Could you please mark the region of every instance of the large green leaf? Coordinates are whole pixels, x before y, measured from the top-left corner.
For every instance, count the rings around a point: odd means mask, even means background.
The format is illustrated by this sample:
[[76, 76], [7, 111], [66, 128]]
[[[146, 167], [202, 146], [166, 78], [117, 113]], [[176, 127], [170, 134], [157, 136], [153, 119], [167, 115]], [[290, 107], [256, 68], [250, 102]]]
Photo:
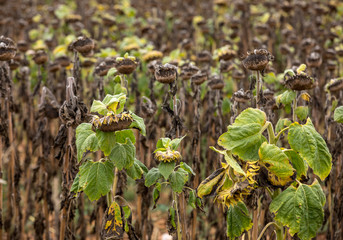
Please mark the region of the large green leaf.
[[289, 143], [292, 149], [299, 153], [302, 158], [306, 161], [313, 170], [315, 174], [319, 176], [322, 180], [326, 178], [329, 174], [331, 170], [332, 164], [332, 158], [326, 143], [319, 133], [315, 129], [309, 117], [305, 125], [301, 125], [297, 122], [290, 125], [289, 131], [288, 138]]
[[315, 237], [317, 232], [322, 225], [324, 214], [323, 208], [325, 203], [325, 196], [318, 182], [316, 181], [311, 185], [300, 184], [297, 188], [293, 186], [289, 187], [274, 199], [270, 205], [270, 209], [275, 215], [275, 219], [284, 225], [289, 227], [289, 231], [292, 236], [297, 232], [300, 239], [309, 240], [314, 237]]
[[288, 157], [291, 162], [293, 166], [296, 170], [297, 174], [297, 179], [300, 180], [302, 176], [305, 176], [306, 178], [308, 166], [307, 165], [303, 158], [296, 152], [294, 150], [288, 149], [283, 152], [288, 156]]
[[158, 167], [158, 168], [160, 172], [166, 180], [167, 180], [170, 175], [173, 171], [175, 167], [175, 162], [173, 161], [171, 162], [160, 162], [159, 166]]
[[292, 103], [292, 102], [296, 97], [296, 93], [294, 91], [290, 90], [287, 90], [281, 94], [277, 96], [276, 101], [277, 106], [279, 106], [280, 103], [284, 104], [282, 105], [287, 105]]
[[219, 137], [218, 144], [228, 150], [231, 150], [233, 154], [238, 156], [245, 161], [255, 161], [259, 159], [258, 150], [261, 144], [267, 139], [262, 135], [263, 127], [266, 122], [266, 116], [264, 112], [258, 109], [248, 108], [240, 114], [232, 125], [228, 126], [228, 131]]
[[184, 162], [180, 162], [180, 168], [181, 168], [188, 172], [189, 174], [196, 175], [192, 168], [187, 164]]
[[156, 146], [157, 150], [159, 148], [168, 148], [169, 146], [169, 142], [170, 144], [171, 140], [170, 138], [160, 138], [157, 142]]
[[309, 109], [308, 106], [298, 106], [295, 110], [295, 112], [299, 120], [300, 119], [302, 121], [306, 119], [307, 118], [309, 113]]
[[89, 160], [85, 162], [80, 166], [78, 176], [79, 174], [79, 178], [78, 180], [79, 182], [78, 187], [78, 191], [83, 191], [83, 190], [86, 186], [89, 173], [92, 166], [94, 162]]
[[101, 162], [103, 161], [93, 162], [89, 161], [90, 165], [88, 167], [86, 174], [80, 172], [80, 183], [82, 182], [84, 186], [83, 188], [84, 192], [88, 197], [91, 201], [98, 200], [101, 196], [105, 196], [110, 190], [112, 186], [114, 177], [114, 166], [112, 162], [110, 161]]
[[[259, 150], [260, 162], [270, 173], [269, 177], [272, 181], [274, 185], [280, 185], [284, 186], [285, 185], [292, 180], [290, 176], [293, 176], [295, 172], [286, 154], [279, 148], [275, 145], [264, 142], [261, 146]], [[278, 182], [279, 184], [275, 184], [274, 182]]]
[[128, 176], [135, 180], [141, 178], [143, 173], [144, 173], [144, 171], [141, 166], [141, 164], [144, 164], [139, 161], [139, 160], [135, 159], [133, 165], [130, 167], [126, 169], [126, 172]]
[[83, 153], [88, 150], [95, 152], [95, 151], [99, 150], [98, 140], [96, 136], [96, 134], [92, 129], [92, 124], [90, 123], [81, 123], [76, 129], [76, 138], [77, 158], [79, 162], [82, 159]]
[[105, 156], [108, 156], [111, 152], [113, 148], [116, 143], [116, 138], [114, 132], [105, 132], [98, 130], [96, 132], [96, 136], [98, 140], [100, 149], [102, 150]]
[[341, 107], [337, 107], [334, 112], [334, 121], [341, 123], [343, 123], [343, 106], [339, 106]]
[[94, 100], [91, 107], [90, 112], [96, 113], [96, 112], [102, 115], [106, 115], [108, 112], [107, 106], [105, 104], [98, 100]]
[[144, 122], [144, 119], [138, 116], [130, 111], [130, 115], [132, 116], [133, 120], [132, 125], [131, 123], [130, 128], [135, 128], [139, 129], [142, 135], [145, 136], [146, 134], [146, 130]]
[[159, 170], [160, 169], [154, 168], [150, 169], [149, 171], [145, 176], [145, 186], [148, 187], [149, 187], [155, 184], [159, 178], [163, 177], [162, 176]]
[[210, 146], [210, 150], [211, 149], [221, 154], [223, 154], [226, 161], [228, 165], [229, 165], [237, 172], [245, 176], [246, 176], [246, 174], [241, 167], [237, 162], [237, 161], [232, 158], [232, 154], [231, 156], [228, 155], [227, 150], [219, 150], [212, 146]]
[[180, 138], [176, 138], [172, 140], [169, 144], [171, 150], [176, 150], [179, 146], [181, 142], [185, 136], [184, 136]]
[[171, 173], [169, 177], [169, 179], [170, 185], [173, 191], [177, 193], [181, 193], [185, 184], [188, 180], [188, 173], [184, 169], [180, 168], [176, 171]]
[[106, 105], [107, 109], [108, 109], [114, 112], [119, 113], [123, 111], [125, 105], [126, 99], [126, 95], [123, 93], [119, 93], [121, 94], [113, 95], [107, 94], [103, 100], [102, 102]]
[[115, 131], [116, 142], [122, 143], [126, 143], [126, 139], [129, 138], [132, 143], [135, 144], [136, 142], [136, 141], [133, 131], [130, 129], [125, 129], [127, 130]]
[[252, 226], [253, 225], [247, 208], [244, 202], [240, 201], [235, 204], [231, 204], [228, 209], [227, 214], [227, 236], [231, 239], [233, 239], [240, 236], [244, 231], [249, 230]]
[[125, 139], [128, 140], [124, 144], [116, 142], [113, 147], [109, 157], [114, 163], [116, 167], [120, 170], [124, 168], [130, 168], [134, 162], [136, 151], [135, 152], [135, 147], [132, 143], [129, 138]]
[[72, 192], [76, 193], [80, 191], [81, 189], [80, 190], [79, 179], [79, 174], [78, 172], [74, 179], [73, 183], [71, 187], [70, 192]]

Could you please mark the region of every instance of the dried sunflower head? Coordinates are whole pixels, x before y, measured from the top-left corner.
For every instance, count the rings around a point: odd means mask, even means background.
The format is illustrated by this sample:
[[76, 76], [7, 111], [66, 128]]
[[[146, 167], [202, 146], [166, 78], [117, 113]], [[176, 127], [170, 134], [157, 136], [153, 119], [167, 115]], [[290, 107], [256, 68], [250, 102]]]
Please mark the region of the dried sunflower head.
[[262, 49], [256, 49], [252, 52], [248, 52], [248, 55], [242, 62], [245, 68], [256, 71], [263, 71], [266, 67], [270, 60], [271, 62], [274, 58], [268, 50]]
[[128, 113], [123, 113], [115, 115], [112, 113], [108, 114], [110, 115], [100, 118], [98, 116], [94, 116], [92, 122], [92, 128], [94, 131], [99, 130], [105, 132], [112, 132], [119, 131], [125, 129], [126, 129], [130, 126], [133, 121], [132, 116]]
[[168, 149], [165, 151], [157, 151], [154, 156], [155, 160], [162, 162], [177, 162], [181, 160], [181, 154], [177, 151]]

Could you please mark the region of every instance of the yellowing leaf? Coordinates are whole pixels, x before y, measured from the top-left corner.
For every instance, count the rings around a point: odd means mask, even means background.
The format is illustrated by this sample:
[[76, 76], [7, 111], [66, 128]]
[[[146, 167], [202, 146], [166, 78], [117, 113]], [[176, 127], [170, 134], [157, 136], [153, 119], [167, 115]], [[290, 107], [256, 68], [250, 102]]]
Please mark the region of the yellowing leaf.
[[311, 99], [311, 97], [308, 93], [304, 92], [301, 94], [301, 98], [305, 101], [309, 102]]
[[305, 64], [301, 64], [297, 69], [297, 74], [300, 74], [306, 70], [306, 65]]
[[53, 51], [53, 53], [54, 55], [59, 54], [66, 54], [67, 50], [67, 46], [65, 45], [60, 45], [56, 47]]
[[101, 234], [102, 239], [119, 239], [123, 238], [124, 230], [123, 212], [122, 208], [119, 204], [114, 201], [113, 201], [109, 208], [107, 209], [105, 217], [104, 216], [100, 235]]

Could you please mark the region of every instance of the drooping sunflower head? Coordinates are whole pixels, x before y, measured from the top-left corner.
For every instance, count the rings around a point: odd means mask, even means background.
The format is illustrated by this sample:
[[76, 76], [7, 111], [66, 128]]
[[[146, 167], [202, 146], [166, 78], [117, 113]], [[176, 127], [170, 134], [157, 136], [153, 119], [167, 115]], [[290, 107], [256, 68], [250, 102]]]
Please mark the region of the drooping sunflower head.
[[181, 160], [181, 155], [178, 151], [174, 150], [167, 149], [166, 151], [157, 151], [154, 156], [155, 160], [159, 161], [160, 162], [177, 162]]

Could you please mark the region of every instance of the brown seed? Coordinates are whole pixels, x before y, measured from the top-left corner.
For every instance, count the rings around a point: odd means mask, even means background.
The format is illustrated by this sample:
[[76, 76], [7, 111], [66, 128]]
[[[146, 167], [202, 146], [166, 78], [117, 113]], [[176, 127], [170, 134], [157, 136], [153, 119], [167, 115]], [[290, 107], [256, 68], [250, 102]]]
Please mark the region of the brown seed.
[[58, 71], [60, 69], [60, 65], [59, 63], [55, 61], [55, 62], [49, 64], [48, 69], [48, 71], [53, 73]]
[[134, 61], [128, 58], [124, 58], [123, 60], [117, 61], [116, 60], [115, 66], [118, 72], [122, 74], [130, 74], [136, 69], [137, 65], [136, 61]]
[[267, 50], [263, 49], [255, 49], [252, 53], [248, 53], [248, 55], [242, 62], [245, 68], [250, 69], [248, 70], [262, 71], [265, 69], [270, 60], [273, 60], [273, 57]]
[[89, 38], [84, 36], [81, 36], [79, 37], [71, 43], [71, 47], [75, 50], [77, 51], [84, 56], [88, 56], [92, 53], [92, 49], [93, 51], [95, 45], [93, 40]]
[[130, 126], [133, 121], [133, 120], [130, 114], [126, 113], [121, 113], [121, 114], [106, 116], [101, 118], [97, 118], [93, 119], [92, 123], [92, 127], [93, 131], [97, 130], [97, 129], [104, 132], [112, 132], [119, 131], [125, 129], [126, 129]]
[[12, 39], [2, 36], [0, 38], [0, 61], [8, 61], [15, 57], [16, 53], [16, 49], [15, 44]]
[[197, 54], [197, 61], [203, 63], [210, 63], [212, 60], [212, 56], [210, 52], [208, 51], [203, 51]]
[[27, 50], [28, 52], [29, 46], [29, 45], [27, 41], [21, 40], [19, 42], [18, 40], [17, 46], [19, 51], [25, 53]]
[[316, 52], [312, 52], [307, 58], [306, 60], [306, 64], [310, 67], [317, 67], [317, 68], [321, 66], [322, 62], [322, 59], [320, 53]]
[[224, 81], [219, 77], [221, 76], [216, 75], [212, 75], [208, 84], [212, 90], [219, 90], [224, 88]]
[[62, 66], [62, 67], [66, 67], [70, 65], [71, 62], [69, 57], [67, 56], [63, 55], [58, 57], [54, 60]]
[[205, 71], [199, 71], [191, 77], [191, 80], [194, 84], [199, 85], [200, 85], [207, 80], [207, 72]]
[[343, 89], [343, 78], [339, 78], [341, 79], [335, 79], [331, 80], [329, 84], [328, 85], [328, 90], [331, 92], [335, 92], [339, 91]]
[[233, 95], [232, 99], [237, 102], [244, 103], [248, 102], [250, 99], [249, 94], [248, 96], [247, 92], [244, 92], [243, 89], [241, 89], [239, 90], [233, 94]]
[[47, 53], [43, 50], [38, 50], [34, 55], [33, 60], [34, 60], [36, 64], [41, 65], [42, 65], [48, 61], [48, 57]]
[[155, 68], [155, 76], [156, 80], [162, 83], [168, 84], [174, 82], [176, 78], [177, 74], [177, 68], [173, 65], [166, 63], [168, 64], [162, 65], [156, 65]]
[[299, 91], [304, 90], [311, 89], [315, 86], [315, 82], [314, 79], [305, 74], [296, 74], [296, 75], [289, 77], [285, 79], [284, 84], [289, 88], [293, 90], [297, 90]]
[[181, 72], [180, 76], [182, 80], [188, 80], [195, 74], [200, 70], [198, 67], [193, 65], [189, 63], [186, 63], [181, 66]]

